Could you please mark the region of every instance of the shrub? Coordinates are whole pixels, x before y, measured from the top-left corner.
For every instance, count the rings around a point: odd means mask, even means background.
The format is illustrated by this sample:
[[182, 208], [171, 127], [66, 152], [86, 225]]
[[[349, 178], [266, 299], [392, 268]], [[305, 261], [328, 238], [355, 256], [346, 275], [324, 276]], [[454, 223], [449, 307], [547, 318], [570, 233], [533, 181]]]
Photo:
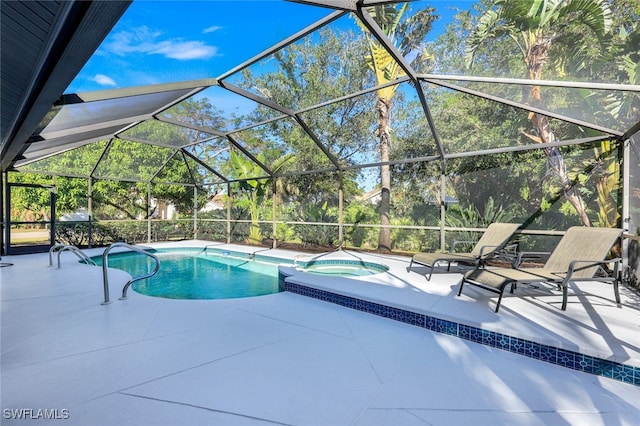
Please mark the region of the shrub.
[[78, 247], [88, 247], [90, 240], [92, 246], [105, 246], [122, 239], [117, 229], [94, 222], [57, 222], [55, 236], [57, 242]]

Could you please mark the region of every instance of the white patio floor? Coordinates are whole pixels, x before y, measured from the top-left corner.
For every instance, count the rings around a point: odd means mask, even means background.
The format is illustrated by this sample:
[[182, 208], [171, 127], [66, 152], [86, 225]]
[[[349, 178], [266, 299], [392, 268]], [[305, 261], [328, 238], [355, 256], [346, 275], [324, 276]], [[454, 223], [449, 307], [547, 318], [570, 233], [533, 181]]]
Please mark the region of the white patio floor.
[[[640, 297], [628, 288], [621, 287], [622, 306], [615, 305], [610, 285], [584, 282], [570, 291], [568, 310], [560, 311], [560, 293], [550, 288], [519, 288], [516, 296], [506, 295], [499, 313], [493, 312], [497, 296], [469, 287], [457, 298], [459, 273], [436, 273], [430, 282], [417, 272], [406, 272], [410, 259], [341, 251], [324, 257], [356, 257], [388, 265], [390, 272], [363, 279], [333, 278], [295, 274], [289, 280], [308, 286], [548, 345], [628, 366], [637, 385], [576, 370], [320, 300], [288, 292], [252, 298], [223, 300], [170, 300], [144, 296], [130, 290], [128, 300], [117, 300], [128, 274], [111, 269], [111, 304], [102, 306], [102, 269], [79, 264], [70, 252], [63, 253], [62, 268], [48, 267], [48, 254], [2, 257], [14, 266], [0, 268], [1, 324], [1, 424], [128, 425], [486, 425], [640, 425], [640, 387], [634, 374], [640, 371]], [[260, 254], [292, 258], [300, 253], [267, 249]], [[207, 242], [191, 241], [179, 244], [199, 247]], [[241, 246], [222, 246], [234, 250], [249, 250]]]

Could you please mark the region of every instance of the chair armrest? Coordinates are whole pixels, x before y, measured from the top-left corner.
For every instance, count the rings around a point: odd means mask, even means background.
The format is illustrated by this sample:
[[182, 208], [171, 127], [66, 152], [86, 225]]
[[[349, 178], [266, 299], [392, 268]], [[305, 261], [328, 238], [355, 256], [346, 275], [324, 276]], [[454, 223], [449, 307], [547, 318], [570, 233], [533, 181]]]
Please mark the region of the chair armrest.
[[502, 260], [506, 261], [510, 263], [513, 268], [517, 267], [518, 243], [515, 243], [504, 246], [502, 249], [489, 254], [492, 256], [487, 256], [488, 258]]
[[480, 252], [479, 257], [482, 258], [493, 252], [495, 250], [489, 250], [489, 253], [486, 255], [485, 254], [485, 250], [486, 248], [490, 249], [494, 249], [499, 247], [501, 246], [495, 245], [485, 245], [480, 247]]
[[550, 252], [518, 252], [515, 262], [515, 267], [519, 267], [523, 262], [525, 259], [532, 260], [541, 260], [545, 257], [547, 257], [552, 253]]
[[[567, 282], [570, 280], [574, 272], [593, 267], [594, 266], [600, 266], [612, 263], [614, 263], [613, 279], [618, 280], [618, 269], [620, 264], [622, 260], [621, 258], [612, 258], [614, 259], [600, 260], [575, 260], [571, 261], [567, 272], [566, 273], [564, 281]], [[576, 265], [584, 263], [586, 265], [579, 267]], [[555, 273], [559, 275], [564, 273]]]

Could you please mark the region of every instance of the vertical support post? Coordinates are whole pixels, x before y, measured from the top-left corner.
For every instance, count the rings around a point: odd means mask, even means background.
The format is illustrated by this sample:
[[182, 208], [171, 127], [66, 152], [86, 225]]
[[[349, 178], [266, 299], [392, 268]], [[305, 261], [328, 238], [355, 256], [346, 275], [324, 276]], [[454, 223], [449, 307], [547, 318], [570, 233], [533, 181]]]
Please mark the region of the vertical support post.
[[151, 243], [152, 240], [151, 231], [152, 228], [151, 223], [150, 204], [151, 200], [151, 182], [148, 182], [147, 203], [147, 243]]
[[441, 202], [440, 209], [440, 248], [443, 253], [446, 249], [446, 234], [445, 230], [446, 210], [446, 177], [444, 173], [441, 176], [441, 183], [440, 198]]
[[277, 184], [275, 180], [279, 178], [273, 178], [272, 181], [273, 188], [272, 193], [273, 191], [272, 208], [272, 230], [273, 238], [272, 247], [273, 249], [277, 248], [277, 204]]
[[[625, 233], [632, 233], [630, 229], [630, 171], [631, 155], [630, 148], [631, 140], [625, 140], [622, 145], [623, 152], [622, 167], [622, 228]], [[623, 237], [622, 242], [622, 270], [624, 274], [629, 266], [629, 240]]]
[[56, 180], [54, 175], [54, 186], [50, 188], [50, 215], [51, 213], [50, 222], [50, 248], [55, 244], [56, 218], [56, 210], [57, 192], [57, 188], [55, 185]]
[[228, 193], [227, 202], [227, 244], [231, 244], [231, 208], [232, 200], [231, 183], [227, 181], [227, 195]]
[[7, 228], [5, 218], [5, 192], [7, 189], [4, 184], [6, 177], [6, 172], [0, 172], [0, 258], [5, 252], [4, 241], [5, 243], [5, 233]]
[[339, 249], [343, 248], [344, 241], [343, 230], [344, 223], [343, 212], [344, 203], [343, 182], [343, 174], [340, 170], [338, 177], [339, 177], [339, 189], [338, 193], [339, 197], [338, 223], [339, 239]]
[[87, 199], [88, 221], [89, 219], [88, 228], [88, 248], [92, 248], [93, 232], [92, 219], [93, 221], [92, 200], [92, 188], [93, 180], [91, 176], [88, 179]]
[[194, 185], [193, 200], [193, 239], [198, 239], [198, 235], [197, 216], [197, 187], [198, 186]]
[[4, 182], [4, 203], [5, 208], [4, 213], [5, 216], [4, 221], [4, 253], [9, 256], [10, 252], [10, 246], [11, 218], [11, 188], [9, 182], [9, 175], [7, 171], [4, 174], [5, 181]]

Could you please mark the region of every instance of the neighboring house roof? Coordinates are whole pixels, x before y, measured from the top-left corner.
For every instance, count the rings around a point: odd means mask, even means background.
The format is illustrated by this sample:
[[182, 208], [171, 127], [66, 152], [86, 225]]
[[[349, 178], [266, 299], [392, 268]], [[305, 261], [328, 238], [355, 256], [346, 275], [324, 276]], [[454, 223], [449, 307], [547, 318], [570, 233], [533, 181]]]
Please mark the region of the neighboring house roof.
[[370, 191], [364, 193], [357, 198], [360, 201], [367, 201], [372, 203], [376, 203], [380, 201], [381, 195], [382, 190], [379, 188], [377, 188]]

